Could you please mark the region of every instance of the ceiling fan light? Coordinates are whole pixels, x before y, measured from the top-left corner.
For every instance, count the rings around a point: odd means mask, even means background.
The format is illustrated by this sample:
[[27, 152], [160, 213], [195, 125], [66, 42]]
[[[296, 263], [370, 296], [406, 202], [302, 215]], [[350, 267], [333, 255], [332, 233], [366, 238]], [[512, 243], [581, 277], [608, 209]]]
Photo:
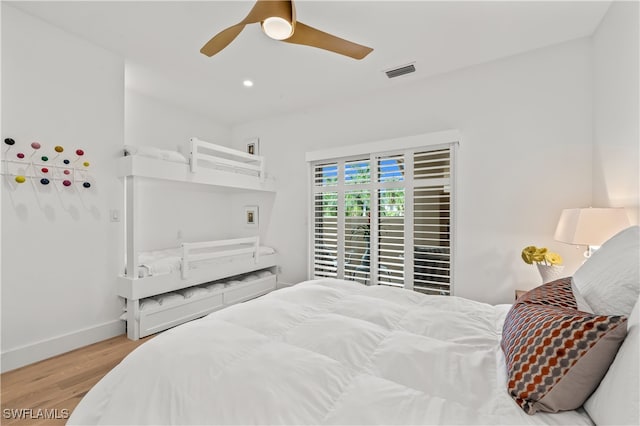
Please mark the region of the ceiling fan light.
[[292, 35], [293, 29], [291, 23], [284, 19], [279, 17], [269, 17], [262, 22], [262, 27], [265, 34], [271, 38], [277, 40], [283, 40], [288, 38]]

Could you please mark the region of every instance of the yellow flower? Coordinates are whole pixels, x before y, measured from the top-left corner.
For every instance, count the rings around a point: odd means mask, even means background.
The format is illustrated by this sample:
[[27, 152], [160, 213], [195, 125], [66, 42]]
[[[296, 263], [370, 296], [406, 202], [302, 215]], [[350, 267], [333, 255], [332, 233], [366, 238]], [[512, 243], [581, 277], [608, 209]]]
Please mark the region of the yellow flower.
[[532, 258], [535, 253], [537, 249], [535, 246], [527, 246], [529, 247], [525, 247], [522, 251], [521, 256], [524, 262], [528, 264], [532, 264], [533, 260]]
[[548, 252], [545, 256], [545, 260], [552, 265], [558, 265], [562, 264], [563, 259], [560, 255], [556, 253]]
[[547, 248], [544, 247], [538, 248], [534, 246], [526, 246], [522, 251], [521, 256], [524, 262], [528, 264], [538, 263], [548, 265], [557, 265], [562, 264], [562, 258], [558, 253], [549, 252]]
[[547, 249], [545, 248], [538, 248], [532, 256], [532, 260], [535, 262], [541, 262], [545, 260], [545, 256], [547, 252]]

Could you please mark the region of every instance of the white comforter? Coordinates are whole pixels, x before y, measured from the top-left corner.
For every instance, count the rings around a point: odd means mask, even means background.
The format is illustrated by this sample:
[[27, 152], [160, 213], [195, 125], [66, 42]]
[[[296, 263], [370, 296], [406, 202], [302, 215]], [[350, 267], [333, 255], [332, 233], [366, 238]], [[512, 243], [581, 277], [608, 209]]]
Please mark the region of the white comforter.
[[344, 280], [315, 280], [273, 292], [253, 301], [233, 306], [163, 333], [136, 349], [88, 393], [72, 414], [69, 424], [447, 424], [592, 424], [583, 411], [527, 416], [506, 393], [506, 372], [499, 344], [502, 323], [509, 306], [492, 306], [455, 297], [433, 296], [382, 286], [367, 287]]

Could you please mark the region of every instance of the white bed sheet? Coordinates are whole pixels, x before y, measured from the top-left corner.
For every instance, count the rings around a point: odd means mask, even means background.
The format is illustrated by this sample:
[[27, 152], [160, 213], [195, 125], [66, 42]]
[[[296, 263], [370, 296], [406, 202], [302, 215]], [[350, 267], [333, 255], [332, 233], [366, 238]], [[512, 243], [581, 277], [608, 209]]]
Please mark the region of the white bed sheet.
[[[139, 268], [138, 273], [139, 278], [155, 275], [160, 275], [173, 273], [181, 270], [182, 260], [182, 250], [179, 248], [171, 248], [169, 249], [141, 252], [138, 257]], [[192, 268], [207, 267], [213, 264], [223, 262], [229, 261], [229, 257], [221, 258], [190, 263]], [[258, 251], [259, 255], [268, 255], [276, 253], [273, 248], [266, 246], [260, 246]], [[249, 253], [244, 255], [238, 255], [233, 257], [234, 259], [251, 258]], [[220, 251], [234, 249], [234, 246], [220, 247]], [[238, 246], [239, 249], [247, 246]]]
[[251, 302], [235, 305], [161, 334], [136, 349], [94, 387], [79, 404], [69, 420], [70, 424], [461, 424], [593, 424], [583, 410], [553, 414], [541, 413], [531, 416], [524, 413], [507, 394], [505, 365], [499, 343], [503, 321], [509, 305], [493, 306], [451, 296], [431, 296], [384, 286], [363, 286], [347, 281], [325, 279], [307, 282], [273, 292]]

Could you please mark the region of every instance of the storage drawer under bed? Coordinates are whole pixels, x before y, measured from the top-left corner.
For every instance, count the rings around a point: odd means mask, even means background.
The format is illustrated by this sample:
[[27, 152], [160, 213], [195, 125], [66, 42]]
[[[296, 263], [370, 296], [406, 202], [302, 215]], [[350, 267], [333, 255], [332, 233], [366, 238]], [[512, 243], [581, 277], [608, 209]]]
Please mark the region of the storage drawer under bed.
[[261, 278], [247, 282], [230, 286], [224, 289], [224, 303], [226, 306], [245, 301], [267, 293], [276, 289], [276, 275], [272, 275], [267, 277]]
[[187, 298], [182, 303], [140, 311], [139, 316], [140, 337], [142, 337], [159, 332], [183, 323], [206, 315], [214, 311], [224, 307], [222, 293], [219, 293], [197, 298]]
[[275, 289], [277, 284], [277, 275], [271, 275], [266, 277], [260, 278], [246, 282], [242, 282], [228, 286], [205, 296], [187, 298], [178, 303], [139, 310], [138, 318], [139, 337], [144, 337], [170, 328], [197, 318], [202, 317], [221, 308], [252, 299], [265, 294]]

